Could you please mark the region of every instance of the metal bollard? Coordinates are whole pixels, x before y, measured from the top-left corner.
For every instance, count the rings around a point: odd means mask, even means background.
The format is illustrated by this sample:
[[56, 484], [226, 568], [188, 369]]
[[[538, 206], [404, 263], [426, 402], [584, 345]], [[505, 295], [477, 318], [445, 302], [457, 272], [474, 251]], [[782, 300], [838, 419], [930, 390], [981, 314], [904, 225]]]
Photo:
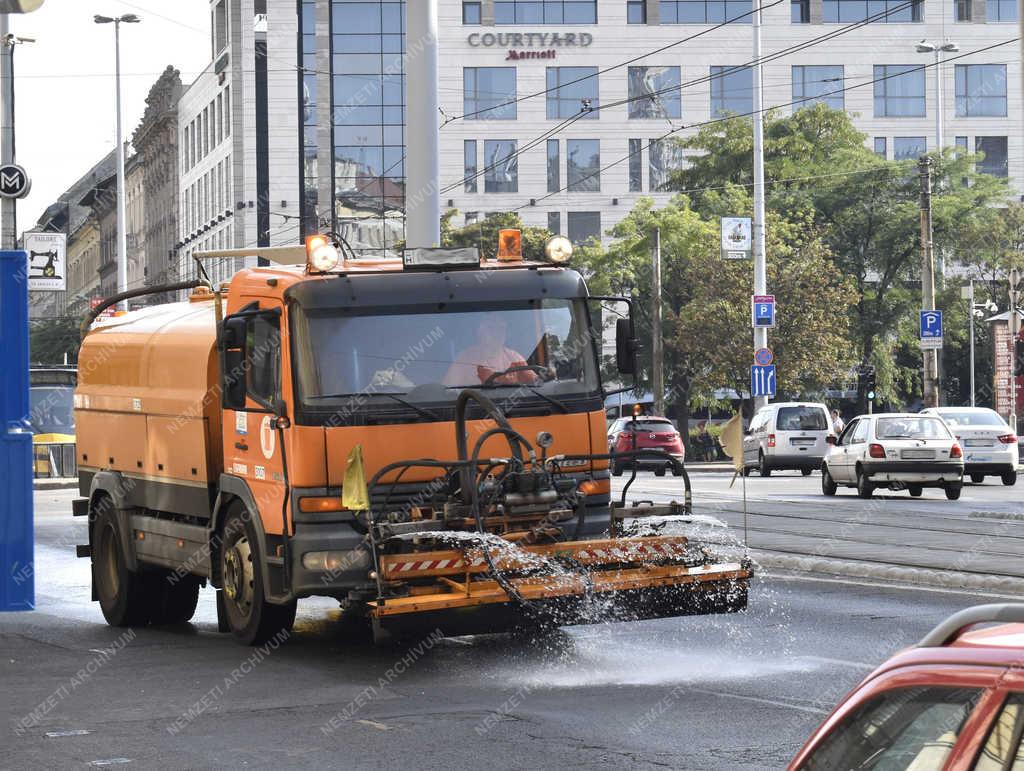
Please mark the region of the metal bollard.
[[0, 611], [21, 611], [34, 609], [33, 453], [31, 428], [27, 418], [30, 412], [29, 393], [29, 336], [28, 327], [27, 254], [23, 251], [0, 251]]

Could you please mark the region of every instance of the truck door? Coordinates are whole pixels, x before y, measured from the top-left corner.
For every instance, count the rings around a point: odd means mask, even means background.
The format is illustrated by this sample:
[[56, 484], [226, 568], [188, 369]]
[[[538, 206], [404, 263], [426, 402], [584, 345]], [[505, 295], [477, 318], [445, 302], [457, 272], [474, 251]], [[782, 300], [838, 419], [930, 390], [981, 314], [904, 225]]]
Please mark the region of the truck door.
[[285, 465], [276, 418], [284, 414], [282, 394], [282, 355], [281, 306], [276, 300], [261, 300], [226, 318], [224, 324], [225, 334], [224, 432], [225, 472], [244, 479], [255, 497], [266, 534], [285, 534]]

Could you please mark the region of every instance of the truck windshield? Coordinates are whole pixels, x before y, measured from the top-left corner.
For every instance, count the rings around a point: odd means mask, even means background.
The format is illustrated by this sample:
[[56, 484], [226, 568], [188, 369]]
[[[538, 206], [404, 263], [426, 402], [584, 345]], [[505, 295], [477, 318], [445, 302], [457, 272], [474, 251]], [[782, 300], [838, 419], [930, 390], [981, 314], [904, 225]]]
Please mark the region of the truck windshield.
[[596, 394], [599, 383], [584, 301], [564, 298], [512, 303], [407, 307], [384, 313], [376, 309], [295, 309], [295, 344], [296, 374], [302, 400], [311, 407], [336, 407], [339, 401], [380, 397], [372, 403], [446, 404], [454, 401], [462, 387], [495, 389], [497, 398], [533, 402]]

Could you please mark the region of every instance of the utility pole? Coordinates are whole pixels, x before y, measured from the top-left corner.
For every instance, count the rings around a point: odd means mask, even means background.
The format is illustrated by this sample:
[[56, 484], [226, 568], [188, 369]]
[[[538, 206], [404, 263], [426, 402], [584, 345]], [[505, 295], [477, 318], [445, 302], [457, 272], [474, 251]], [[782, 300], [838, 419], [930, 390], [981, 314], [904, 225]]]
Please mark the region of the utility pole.
[[[919, 160], [920, 196], [920, 220], [922, 251], [921, 279], [922, 303], [922, 311], [935, 311], [934, 267], [931, 208], [931, 159], [927, 156], [922, 156]], [[934, 349], [922, 349], [924, 375], [923, 380], [923, 399], [925, 407], [939, 407], [939, 399], [937, 377], [937, 367], [938, 351]]]
[[[0, 110], [0, 166], [14, 163], [15, 157], [13, 55], [14, 45], [9, 39], [9, 18], [6, 12], [0, 15], [0, 88], [2, 103]], [[16, 248], [17, 235], [16, 212], [16, 199], [5, 197], [0, 200], [0, 249], [11, 250]]]
[[659, 416], [665, 416], [664, 358], [662, 330], [662, 292], [660, 228], [655, 227], [652, 236], [652, 384], [654, 413]]
[[1010, 342], [1010, 393], [1011, 397], [1010, 424], [1014, 432], [1018, 432], [1017, 397], [1017, 370], [1018, 364], [1016, 355], [1017, 343], [1020, 334], [1021, 324], [1018, 312], [1018, 304], [1020, 297], [1020, 282], [1021, 278], [1018, 269], [1014, 268], [1010, 272], [1008, 294], [1010, 302], [1009, 316]]
[[[761, 52], [761, 7], [755, 4], [752, 20], [753, 44], [753, 164], [754, 178], [753, 182], [754, 212], [752, 227], [752, 253], [754, 265], [754, 295], [767, 295], [766, 260], [766, 242], [764, 185], [763, 111]], [[754, 350], [768, 347], [768, 337], [766, 328], [754, 328]], [[753, 397], [754, 409], [759, 409], [767, 404], [768, 397]]]
[[973, 278], [969, 282], [969, 314], [970, 355], [969, 359], [970, 373], [970, 407], [976, 407], [975, 384], [975, 332], [974, 328], [975, 306], [975, 298]]
[[406, 3], [406, 93], [413, 95], [406, 103], [406, 240], [409, 247], [435, 247], [440, 245], [440, 199], [438, 66], [438, 0], [416, 0]]

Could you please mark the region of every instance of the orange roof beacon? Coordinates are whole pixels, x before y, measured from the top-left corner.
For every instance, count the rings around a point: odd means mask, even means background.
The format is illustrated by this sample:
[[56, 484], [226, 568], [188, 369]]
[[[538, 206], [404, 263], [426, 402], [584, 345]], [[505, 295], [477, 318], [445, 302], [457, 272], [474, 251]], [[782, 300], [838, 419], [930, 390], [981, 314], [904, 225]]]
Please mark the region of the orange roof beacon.
[[[181, 622], [192, 617], [201, 585], [216, 588], [219, 626], [245, 644], [258, 644], [291, 627], [299, 597], [328, 596], [371, 626], [378, 642], [440, 628], [445, 634], [492, 632], [515, 628], [735, 611], [746, 607], [750, 565], [745, 558], [726, 561], [684, 536], [658, 534], [651, 522], [690, 513], [689, 480], [682, 503], [635, 508], [611, 498], [599, 358], [600, 330], [592, 327], [591, 298], [583, 277], [566, 266], [572, 246], [559, 237], [548, 243], [546, 261], [481, 260], [476, 249], [410, 249], [399, 259], [347, 259], [343, 238], [312, 236], [304, 246], [208, 252], [196, 260], [227, 257], [264, 256], [276, 264], [240, 270], [222, 287], [201, 279], [124, 294], [193, 290], [189, 301], [160, 305], [95, 322], [112, 297], [84, 319], [75, 404], [80, 495], [74, 514], [88, 517], [89, 543], [78, 550], [92, 561], [93, 596], [112, 625]], [[631, 319], [616, 324], [618, 368], [625, 375], [636, 371], [636, 341]]]

